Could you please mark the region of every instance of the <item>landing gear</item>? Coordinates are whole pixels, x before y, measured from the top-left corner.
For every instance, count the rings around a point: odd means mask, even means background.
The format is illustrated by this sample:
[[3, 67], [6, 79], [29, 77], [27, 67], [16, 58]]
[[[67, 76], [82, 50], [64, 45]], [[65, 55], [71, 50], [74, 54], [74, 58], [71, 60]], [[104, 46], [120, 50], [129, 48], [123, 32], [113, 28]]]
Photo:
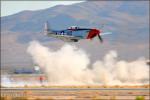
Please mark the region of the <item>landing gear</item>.
[[78, 42], [78, 40], [76, 39], [70, 39], [74, 42]]

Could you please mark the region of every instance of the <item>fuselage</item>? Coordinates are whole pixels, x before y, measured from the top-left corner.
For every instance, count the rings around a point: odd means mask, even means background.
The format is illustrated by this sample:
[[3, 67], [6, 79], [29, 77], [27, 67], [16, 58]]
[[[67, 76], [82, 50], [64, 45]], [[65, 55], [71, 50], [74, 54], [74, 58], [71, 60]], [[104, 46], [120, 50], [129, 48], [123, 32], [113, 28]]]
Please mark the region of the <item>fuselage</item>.
[[81, 28], [79, 29], [73, 29], [59, 30], [51, 30], [51, 34], [55, 35], [68, 36], [72, 37], [76, 37], [80, 39], [91, 39], [98, 35], [99, 33], [100, 35], [100, 31], [96, 29]]
[[99, 36], [100, 32], [100, 30], [92, 28], [81, 28], [74, 26], [69, 27], [68, 29], [62, 30], [53, 30], [49, 29], [48, 23], [46, 23], [45, 26], [45, 34], [50, 37], [58, 38], [62, 40], [66, 40], [64, 41], [68, 40], [66, 41], [76, 42], [81, 39], [91, 39], [95, 37], [95, 36]]

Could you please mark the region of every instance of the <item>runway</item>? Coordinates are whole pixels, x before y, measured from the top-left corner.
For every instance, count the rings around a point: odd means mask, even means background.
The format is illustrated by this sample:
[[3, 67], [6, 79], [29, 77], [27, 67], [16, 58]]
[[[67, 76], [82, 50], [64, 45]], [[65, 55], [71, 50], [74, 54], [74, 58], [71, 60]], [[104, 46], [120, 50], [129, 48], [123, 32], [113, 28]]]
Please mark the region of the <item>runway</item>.
[[62, 91], [72, 91], [87, 90], [99, 90], [108, 91], [112, 90], [119, 91], [123, 90], [124, 91], [131, 91], [129, 90], [136, 91], [149, 91], [149, 89], [147, 88], [1, 88], [2, 91], [11, 90], [17, 91], [18, 90], [22, 91], [23, 90], [31, 90], [42, 91], [40, 90], [45, 91], [55, 91], [53, 90]]
[[144, 96], [145, 100], [149, 100], [149, 92], [150, 94], [149, 88], [1, 88], [1, 96], [4, 97], [8, 96], [13, 97], [32, 97], [44, 99], [48, 98], [59, 99], [88, 99], [90, 100], [95, 98], [99, 98], [108, 100], [109, 99], [114, 98], [119, 100], [120, 99], [128, 99], [133, 100], [138, 96]]

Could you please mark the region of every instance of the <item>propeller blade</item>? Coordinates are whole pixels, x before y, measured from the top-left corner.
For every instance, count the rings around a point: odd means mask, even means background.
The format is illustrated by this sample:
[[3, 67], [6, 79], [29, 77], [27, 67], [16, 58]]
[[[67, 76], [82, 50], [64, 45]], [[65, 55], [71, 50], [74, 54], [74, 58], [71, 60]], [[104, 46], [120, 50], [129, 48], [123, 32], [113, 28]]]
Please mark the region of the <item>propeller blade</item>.
[[105, 35], [109, 35], [113, 33], [111, 32], [103, 32], [105, 33], [101, 33], [101, 36]]
[[104, 42], [103, 41], [102, 37], [98, 34], [98, 35], [100, 42]]

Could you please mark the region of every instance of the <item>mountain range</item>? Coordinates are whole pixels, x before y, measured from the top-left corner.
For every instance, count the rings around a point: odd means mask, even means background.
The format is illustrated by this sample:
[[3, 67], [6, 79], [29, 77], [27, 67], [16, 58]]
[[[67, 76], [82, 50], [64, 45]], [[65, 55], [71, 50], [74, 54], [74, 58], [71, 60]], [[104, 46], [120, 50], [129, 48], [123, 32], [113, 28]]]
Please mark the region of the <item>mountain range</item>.
[[[104, 44], [100, 44], [98, 40], [93, 40], [90, 44], [89, 41], [82, 41], [76, 44], [78, 47], [82, 48], [86, 51], [91, 55], [92, 55], [92, 59], [97, 59], [102, 58], [98, 56], [103, 56], [106, 52], [112, 49], [116, 49], [120, 54], [122, 58], [126, 59], [131, 60], [135, 59], [139, 57], [144, 57], [148, 58], [149, 50], [149, 1], [87, 1], [70, 5], [59, 5], [45, 9], [33, 11], [28, 10], [17, 13], [12, 15], [1, 17], [1, 50], [2, 66], [13, 66], [20, 65], [24, 66], [27, 64], [31, 65], [32, 63], [31, 58], [26, 52], [27, 47], [29, 42], [33, 40], [37, 40], [44, 44], [53, 48], [57, 48], [65, 43], [56, 39], [45, 37], [43, 34], [44, 24], [47, 20], [50, 24], [50, 28], [55, 29], [64, 29], [70, 26], [76, 26], [92, 28], [100, 28], [103, 23], [106, 26], [101, 30], [104, 32], [110, 31], [114, 34], [104, 37]], [[14, 56], [19, 55], [21, 56]]]

